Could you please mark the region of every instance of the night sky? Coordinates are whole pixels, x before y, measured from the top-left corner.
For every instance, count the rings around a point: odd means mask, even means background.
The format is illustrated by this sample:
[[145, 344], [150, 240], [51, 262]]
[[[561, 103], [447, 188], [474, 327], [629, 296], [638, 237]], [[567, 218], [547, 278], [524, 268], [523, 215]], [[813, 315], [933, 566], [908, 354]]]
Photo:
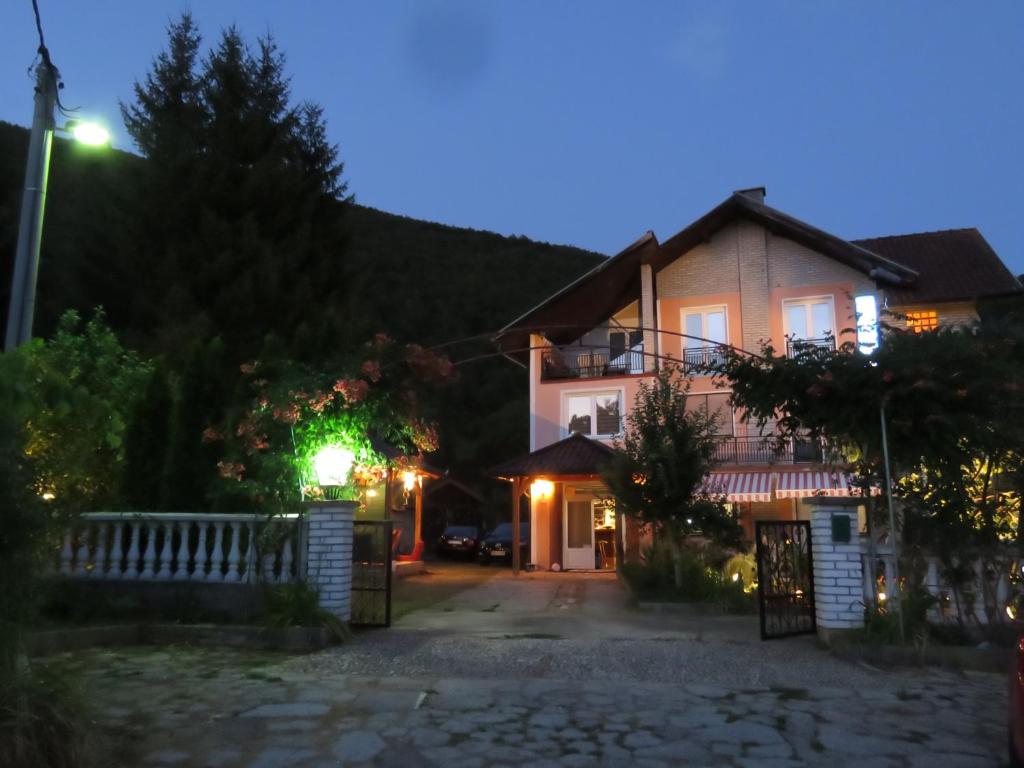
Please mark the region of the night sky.
[[[271, 31], [287, 55], [295, 97], [322, 103], [358, 202], [395, 213], [614, 253], [651, 228], [664, 240], [740, 187], [767, 185], [768, 203], [841, 236], [853, 238], [977, 225], [1016, 274], [1024, 267], [1024, 2], [619, 2], [528, 0], [501, 2], [272, 2], [268, 0], [210, 0], [190, 6], [207, 40], [233, 22], [250, 38]], [[164, 44], [166, 23], [189, 5], [161, 0], [39, 0], [49, 49], [65, 80], [64, 101], [110, 124], [117, 147], [133, 149], [120, 123], [118, 106]], [[5, 0], [0, 9], [0, 119], [22, 124], [30, 122], [32, 83], [26, 73], [37, 47], [30, 0]]]

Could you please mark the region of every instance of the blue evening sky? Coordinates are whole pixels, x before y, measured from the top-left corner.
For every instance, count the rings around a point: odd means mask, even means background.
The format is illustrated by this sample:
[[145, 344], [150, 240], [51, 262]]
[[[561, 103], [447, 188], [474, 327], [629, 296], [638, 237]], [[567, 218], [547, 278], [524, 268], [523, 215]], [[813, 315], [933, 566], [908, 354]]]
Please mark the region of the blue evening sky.
[[[977, 225], [1016, 274], [1024, 267], [1024, 3], [923, 0], [916, 2], [599, 2], [595, 0], [276, 2], [268, 0], [196, 0], [190, 6], [208, 40], [232, 22], [250, 37], [272, 31], [287, 54], [295, 97], [319, 101], [326, 109], [331, 139], [340, 145], [352, 190], [362, 204], [421, 218], [615, 253], [649, 228], [665, 239], [738, 188], [766, 185], [769, 203], [843, 237], [860, 237]], [[112, 123], [117, 146], [131, 149], [116, 108], [165, 42], [165, 24], [189, 4], [162, 0], [40, 0], [48, 46], [66, 81], [65, 101]], [[36, 46], [29, 0], [6, 0], [0, 10], [0, 119], [26, 124], [31, 116], [31, 83], [26, 74]]]

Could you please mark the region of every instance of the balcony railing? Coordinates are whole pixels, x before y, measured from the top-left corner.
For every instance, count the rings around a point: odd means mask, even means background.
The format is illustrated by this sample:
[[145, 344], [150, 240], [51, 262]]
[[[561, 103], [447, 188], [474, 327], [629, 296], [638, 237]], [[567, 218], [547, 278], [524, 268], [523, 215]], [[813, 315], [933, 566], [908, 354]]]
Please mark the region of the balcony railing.
[[815, 464], [830, 462], [836, 458], [835, 451], [822, 441], [807, 439], [790, 439], [782, 441], [772, 437], [753, 436], [755, 437], [722, 437], [716, 448], [714, 459], [721, 464], [730, 465]]
[[702, 347], [685, 348], [683, 352], [682, 367], [685, 372], [700, 375], [712, 375], [724, 362], [725, 358], [719, 346], [706, 346]]
[[786, 345], [787, 353], [787, 357], [793, 357], [801, 353], [815, 353], [820, 350], [827, 351], [833, 351], [836, 349], [835, 342], [835, 337], [830, 336], [825, 337], [804, 339], [792, 338], [787, 339]]
[[644, 373], [644, 353], [641, 347], [616, 353], [613, 357], [609, 351], [601, 350], [545, 350], [542, 354], [542, 366], [541, 377], [544, 381], [583, 378], [593, 378]]

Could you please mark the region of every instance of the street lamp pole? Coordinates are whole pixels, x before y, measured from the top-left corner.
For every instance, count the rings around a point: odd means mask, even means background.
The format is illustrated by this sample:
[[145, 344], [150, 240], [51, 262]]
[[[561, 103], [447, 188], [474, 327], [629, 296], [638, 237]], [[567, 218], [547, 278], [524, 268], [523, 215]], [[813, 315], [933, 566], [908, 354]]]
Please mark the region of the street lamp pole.
[[6, 330], [4, 350], [9, 351], [31, 339], [35, 304], [35, 298], [49, 167], [55, 126], [55, 109], [57, 102], [58, 72], [45, 54], [36, 69], [35, 107], [29, 145], [20, 215], [18, 235]]

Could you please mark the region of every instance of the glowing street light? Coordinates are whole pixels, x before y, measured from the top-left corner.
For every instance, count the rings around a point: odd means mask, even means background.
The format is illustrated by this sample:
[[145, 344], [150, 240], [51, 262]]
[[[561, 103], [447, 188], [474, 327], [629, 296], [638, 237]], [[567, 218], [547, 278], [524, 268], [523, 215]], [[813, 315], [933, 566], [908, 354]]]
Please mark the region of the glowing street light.
[[101, 125], [97, 123], [85, 121], [71, 121], [65, 128], [76, 141], [88, 146], [109, 146], [111, 139], [110, 133]]
[[319, 485], [323, 487], [337, 487], [346, 485], [348, 480], [355, 457], [352, 451], [336, 445], [328, 445], [321, 448], [313, 458], [313, 465]]

